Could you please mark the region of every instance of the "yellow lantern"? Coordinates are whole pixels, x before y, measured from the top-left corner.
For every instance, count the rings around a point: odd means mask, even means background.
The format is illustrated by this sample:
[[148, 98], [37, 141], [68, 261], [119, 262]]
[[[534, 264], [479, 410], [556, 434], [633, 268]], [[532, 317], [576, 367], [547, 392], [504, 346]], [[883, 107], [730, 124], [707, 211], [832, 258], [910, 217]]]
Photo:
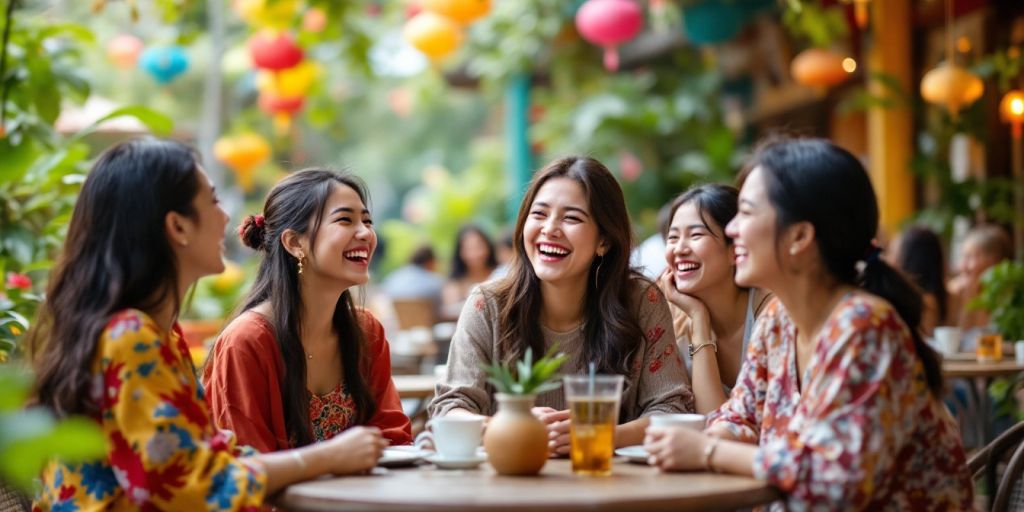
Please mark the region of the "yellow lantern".
[[296, 66], [276, 72], [262, 71], [257, 75], [257, 90], [279, 97], [292, 98], [305, 96], [320, 74], [320, 68], [314, 61], [305, 60]]
[[240, 187], [247, 192], [252, 188], [252, 175], [255, 168], [264, 163], [269, 157], [272, 149], [266, 139], [256, 133], [244, 133], [234, 136], [224, 136], [216, 141], [213, 148], [214, 156], [232, 170], [235, 174]]
[[462, 24], [467, 24], [485, 15], [490, 11], [491, 5], [491, 0], [422, 0], [421, 5], [423, 10], [435, 13], [444, 16]]
[[960, 109], [971, 104], [982, 96], [985, 88], [981, 79], [964, 68], [954, 64], [943, 63], [929, 71], [922, 80], [920, 90], [922, 97], [928, 102], [946, 107], [952, 116], [956, 116]]
[[802, 52], [795, 57], [791, 64], [791, 74], [798, 83], [809, 86], [818, 87], [829, 87], [840, 83], [848, 79], [855, 67], [844, 63], [846, 57], [832, 50], [817, 48], [811, 48]]
[[297, 13], [299, 5], [298, 0], [234, 0], [234, 7], [239, 16], [252, 26], [283, 29], [289, 27]]
[[404, 37], [412, 46], [432, 59], [439, 59], [446, 56], [457, 49], [461, 45], [463, 37], [462, 28], [451, 19], [429, 11], [424, 11], [407, 21], [403, 31]]

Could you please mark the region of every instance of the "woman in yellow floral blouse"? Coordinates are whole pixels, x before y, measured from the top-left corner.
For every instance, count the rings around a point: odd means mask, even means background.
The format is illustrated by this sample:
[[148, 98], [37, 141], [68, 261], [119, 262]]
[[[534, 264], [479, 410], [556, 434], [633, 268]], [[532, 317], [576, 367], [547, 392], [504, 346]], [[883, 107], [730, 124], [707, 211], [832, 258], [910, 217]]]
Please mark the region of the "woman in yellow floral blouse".
[[266, 496], [291, 483], [330, 473], [341, 474], [361, 472], [373, 468], [385, 444], [376, 428], [355, 428], [324, 443], [272, 454], [244, 454], [228, 432], [216, 430], [176, 320], [185, 291], [200, 277], [221, 272], [224, 233], [228, 220], [192, 149], [177, 142], [142, 139], [116, 145], [102, 154], [87, 178], [73, 212], [61, 262], [53, 273], [44, 307], [31, 341], [37, 372], [37, 401], [60, 415], [86, 415], [99, 423], [109, 442], [105, 458], [80, 464], [53, 462], [44, 471], [35, 510], [227, 510], [258, 509]]

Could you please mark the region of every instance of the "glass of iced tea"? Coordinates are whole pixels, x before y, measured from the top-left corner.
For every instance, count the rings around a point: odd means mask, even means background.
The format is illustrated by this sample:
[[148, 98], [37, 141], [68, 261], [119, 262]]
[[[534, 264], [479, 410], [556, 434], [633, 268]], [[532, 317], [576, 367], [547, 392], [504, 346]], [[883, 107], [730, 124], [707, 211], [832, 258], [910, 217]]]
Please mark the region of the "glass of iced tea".
[[979, 335], [976, 348], [976, 354], [978, 362], [994, 362], [1002, 359], [1002, 351], [1003, 335], [996, 330], [990, 328], [982, 331]]
[[571, 440], [570, 456], [574, 473], [586, 475], [611, 475], [614, 446], [614, 433], [618, 418], [623, 384], [623, 375], [578, 375], [564, 377], [564, 387], [571, 414], [570, 436]]

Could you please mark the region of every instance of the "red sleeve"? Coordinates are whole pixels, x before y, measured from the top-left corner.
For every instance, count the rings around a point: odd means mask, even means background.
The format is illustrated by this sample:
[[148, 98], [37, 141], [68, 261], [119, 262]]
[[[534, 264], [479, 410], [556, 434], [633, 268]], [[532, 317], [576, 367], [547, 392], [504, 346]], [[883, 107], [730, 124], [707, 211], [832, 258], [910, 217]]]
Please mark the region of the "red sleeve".
[[[274, 396], [280, 404], [277, 371], [271, 358], [277, 353], [272, 334], [257, 321], [244, 314], [234, 320], [217, 339], [211, 358], [203, 370], [203, 383], [217, 427], [233, 431], [239, 444], [249, 445], [263, 453], [289, 448], [282, 428], [275, 428]], [[281, 411], [276, 411], [276, 416], [280, 416]]]
[[377, 405], [377, 411], [367, 425], [380, 428], [384, 437], [390, 440], [392, 445], [400, 445], [411, 444], [412, 440], [410, 419], [403, 412], [399, 396], [391, 375], [390, 354], [389, 346], [381, 323], [370, 312], [364, 312], [363, 323], [367, 343], [369, 360], [369, 372], [367, 378]]

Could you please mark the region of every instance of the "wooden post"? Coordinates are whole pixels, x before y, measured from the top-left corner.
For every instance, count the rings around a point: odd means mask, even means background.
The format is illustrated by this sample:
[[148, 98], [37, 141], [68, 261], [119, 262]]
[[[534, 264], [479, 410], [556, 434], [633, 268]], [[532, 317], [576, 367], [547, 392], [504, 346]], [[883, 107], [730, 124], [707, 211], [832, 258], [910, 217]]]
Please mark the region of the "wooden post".
[[514, 223], [517, 217], [519, 206], [531, 175], [532, 161], [528, 133], [529, 122], [528, 117], [530, 89], [530, 74], [520, 73], [510, 77], [505, 90], [505, 125], [507, 153], [506, 158], [506, 166], [508, 190], [507, 197], [507, 209], [509, 222]]
[[[910, 168], [913, 145], [912, 113], [909, 105], [902, 104], [892, 108], [872, 107], [868, 113], [869, 170], [879, 203], [881, 228], [889, 236], [895, 236], [903, 222], [913, 213], [915, 208], [914, 181]], [[912, 96], [917, 94], [917, 84], [912, 82], [911, 49], [911, 0], [876, 0], [871, 3], [872, 14], [871, 19], [874, 40], [868, 56], [868, 76], [883, 73], [896, 79], [904, 90]], [[883, 85], [872, 79], [868, 89], [875, 95], [887, 95]]]

